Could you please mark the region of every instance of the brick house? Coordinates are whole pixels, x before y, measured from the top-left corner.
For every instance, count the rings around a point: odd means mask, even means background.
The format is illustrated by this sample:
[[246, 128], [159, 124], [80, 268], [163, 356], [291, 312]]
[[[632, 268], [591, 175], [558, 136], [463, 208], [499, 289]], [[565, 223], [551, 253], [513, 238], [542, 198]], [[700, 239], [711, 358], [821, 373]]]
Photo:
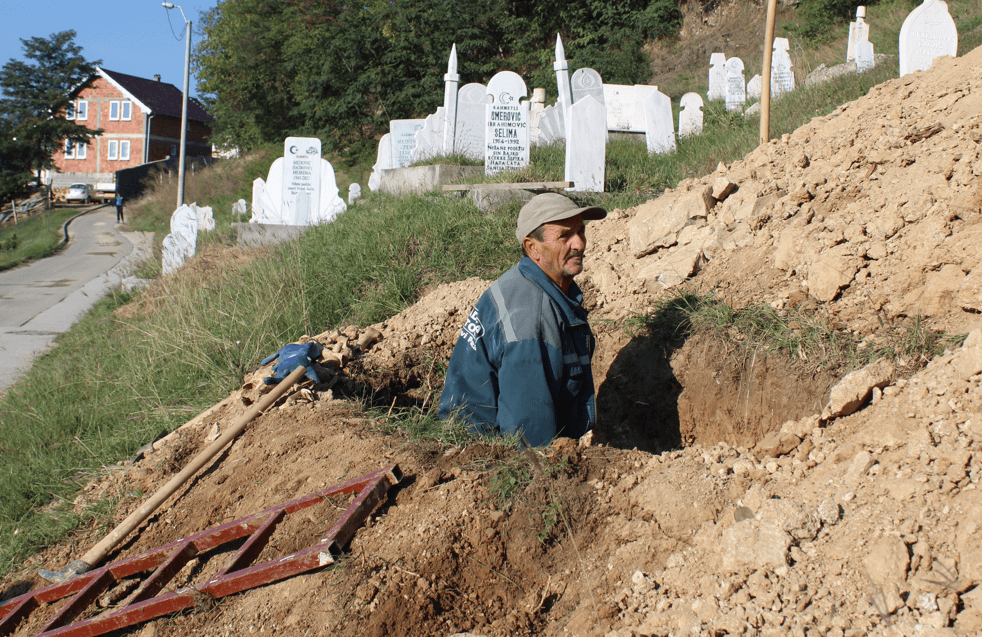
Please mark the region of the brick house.
[[[183, 102], [183, 91], [173, 85], [161, 82], [158, 76], [151, 80], [98, 68], [96, 72], [73, 90], [74, 110], [68, 117], [81, 125], [105, 131], [87, 144], [73, 147], [69, 144], [54, 156], [55, 169], [61, 173], [105, 175], [121, 169], [178, 156]], [[198, 101], [190, 98], [188, 105], [187, 157], [212, 156], [209, 140], [212, 118]]]

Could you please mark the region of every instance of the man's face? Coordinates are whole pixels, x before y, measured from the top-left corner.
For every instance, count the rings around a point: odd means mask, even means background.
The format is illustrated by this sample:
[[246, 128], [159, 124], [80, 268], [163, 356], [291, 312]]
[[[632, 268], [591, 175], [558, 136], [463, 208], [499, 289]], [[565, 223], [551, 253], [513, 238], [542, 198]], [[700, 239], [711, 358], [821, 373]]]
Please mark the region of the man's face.
[[543, 240], [540, 241], [531, 236], [525, 238], [523, 245], [529, 257], [566, 293], [576, 275], [582, 272], [586, 242], [584, 221], [581, 214], [571, 218], [543, 225]]

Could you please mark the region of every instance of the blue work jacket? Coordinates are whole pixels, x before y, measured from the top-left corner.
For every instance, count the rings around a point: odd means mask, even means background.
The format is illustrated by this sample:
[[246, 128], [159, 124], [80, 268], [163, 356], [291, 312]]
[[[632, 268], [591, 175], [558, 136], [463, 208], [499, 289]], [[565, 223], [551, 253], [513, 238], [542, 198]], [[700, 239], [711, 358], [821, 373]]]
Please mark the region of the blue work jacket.
[[530, 258], [525, 257], [496, 281], [482, 296], [465, 322], [451, 357], [438, 411], [442, 419], [455, 412], [471, 422], [474, 432], [503, 435], [522, 432], [531, 446], [543, 446], [557, 436], [578, 438], [593, 428], [596, 418], [591, 362], [595, 341], [586, 319], [587, 313], [581, 306], [582, 292], [574, 282], [567, 297]]

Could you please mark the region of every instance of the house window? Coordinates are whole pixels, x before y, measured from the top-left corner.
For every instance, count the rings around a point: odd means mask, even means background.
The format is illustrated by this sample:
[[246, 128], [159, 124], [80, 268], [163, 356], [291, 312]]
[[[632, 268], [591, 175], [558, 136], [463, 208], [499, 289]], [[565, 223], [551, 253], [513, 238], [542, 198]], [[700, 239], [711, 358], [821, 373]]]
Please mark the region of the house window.
[[76, 158], [79, 159], [86, 159], [87, 153], [87, 143], [75, 144]]
[[68, 104], [66, 110], [66, 114], [65, 116], [67, 121], [72, 121], [76, 119], [76, 103], [73, 101]]
[[110, 101], [110, 108], [109, 119], [114, 121], [120, 119], [120, 101]]
[[119, 140], [108, 140], [108, 151], [107, 160], [119, 160]]
[[130, 146], [131, 142], [128, 140], [121, 140], [119, 147], [119, 160], [130, 160]]
[[87, 100], [78, 100], [77, 105], [75, 109], [75, 118], [80, 121], [87, 120], [87, 107], [88, 103]]
[[130, 121], [131, 119], [132, 103], [129, 101], [123, 101], [121, 104], [121, 119], [125, 121]]
[[65, 141], [65, 149], [64, 154], [66, 159], [75, 159], [75, 148], [74, 144], [70, 141]]

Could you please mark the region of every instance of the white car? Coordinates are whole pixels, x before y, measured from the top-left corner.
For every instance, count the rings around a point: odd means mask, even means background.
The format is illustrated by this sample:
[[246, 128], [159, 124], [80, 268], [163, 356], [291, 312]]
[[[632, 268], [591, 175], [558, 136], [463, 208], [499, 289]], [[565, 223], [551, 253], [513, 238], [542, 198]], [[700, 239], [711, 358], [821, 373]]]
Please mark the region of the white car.
[[92, 198], [92, 193], [91, 188], [88, 184], [80, 183], [70, 185], [66, 197], [66, 202], [74, 202], [89, 203]]

